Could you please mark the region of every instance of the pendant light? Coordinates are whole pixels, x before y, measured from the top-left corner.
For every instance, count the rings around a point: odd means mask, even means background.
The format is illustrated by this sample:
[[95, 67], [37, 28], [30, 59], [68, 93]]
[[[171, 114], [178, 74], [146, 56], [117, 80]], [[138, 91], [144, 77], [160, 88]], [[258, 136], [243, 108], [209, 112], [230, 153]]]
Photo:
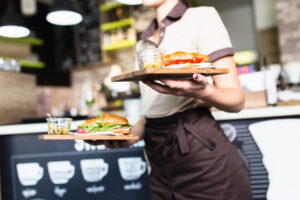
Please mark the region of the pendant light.
[[72, 2], [69, 0], [54, 0], [54, 2], [53, 7], [51, 12], [47, 14], [46, 19], [49, 23], [56, 25], [64, 26], [73, 25], [79, 24], [82, 20], [82, 15], [77, 12], [74, 11], [72, 6]]
[[141, 5], [142, 4], [142, 0], [117, 0], [118, 2], [123, 4], [130, 5]]
[[11, 0], [8, 4], [7, 11], [3, 16], [0, 22], [0, 36], [14, 38], [20, 38], [29, 36], [30, 32], [30, 30], [24, 26], [24, 24], [21, 18], [16, 12], [13, 7], [13, 4]]

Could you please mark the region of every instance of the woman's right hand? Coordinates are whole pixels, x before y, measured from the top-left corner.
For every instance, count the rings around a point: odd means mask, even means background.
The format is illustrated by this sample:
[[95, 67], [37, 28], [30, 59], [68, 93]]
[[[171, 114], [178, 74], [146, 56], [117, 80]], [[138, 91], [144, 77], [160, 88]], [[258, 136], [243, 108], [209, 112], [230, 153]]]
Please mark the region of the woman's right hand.
[[95, 145], [105, 145], [105, 147], [113, 149], [118, 148], [127, 148], [129, 147], [138, 141], [143, 138], [145, 129], [145, 122], [146, 122], [144, 117], [141, 117], [137, 123], [132, 127], [131, 134], [134, 135], [139, 136], [139, 140], [100, 140], [96, 141], [90, 140], [85, 140], [88, 144]]

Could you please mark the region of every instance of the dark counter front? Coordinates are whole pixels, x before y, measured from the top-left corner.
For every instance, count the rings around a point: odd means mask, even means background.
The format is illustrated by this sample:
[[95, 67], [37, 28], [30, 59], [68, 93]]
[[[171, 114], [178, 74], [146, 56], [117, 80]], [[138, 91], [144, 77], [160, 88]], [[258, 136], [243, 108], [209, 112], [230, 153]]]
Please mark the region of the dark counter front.
[[[69, 200], [73, 199], [88, 200], [102, 199], [109, 200], [150, 200], [148, 174], [143, 150], [144, 142], [142, 141], [130, 148], [111, 150], [107, 149], [102, 145], [95, 147], [81, 141], [48, 141], [38, 140], [38, 134], [21, 134], [17, 135], [0, 135], [1, 182], [2, 200], [49, 200], [64, 199]], [[299, 154], [300, 150], [300, 115], [288, 116], [266, 117], [243, 119], [226, 119], [218, 121], [225, 133], [237, 148], [247, 164], [253, 196], [255, 200], [274, 199], [280, 199], [295, 200], [300, 196], [299, 186], [300, 174], [299, 170], [300, 166]]]
[[221, 127], [238, 150], [245, 161], [249, 171], [249, 175], [250, 183], [254, 200], [279, 199], [294, 200], [299, 199], [299, 185], [300, 175], [299, 170], [300, 164], [299, 153], [300, 136], [299, 132], [300, 128], [300, 115], [295, 116], [267, 117], [264, 118], [224, 120], [218, 121]]
[[92, 146], [79, 140], [75, 141], [48, 141], [38, 140], [38, 134], [25, 134], [23, 135], [12, 135], [0, 136], [2, 199], [8, 200], [39, 199], [47, 200], [64, 199], [76, 199], [85, 200], [94, 199], [127, 200], [141, 199], [145, 200], [150, 199], [149, 191], [147, 167], [143, 151], [143, 141], [130, 148], [113, 150], [105, 149], [102, 145], [98, 146]]

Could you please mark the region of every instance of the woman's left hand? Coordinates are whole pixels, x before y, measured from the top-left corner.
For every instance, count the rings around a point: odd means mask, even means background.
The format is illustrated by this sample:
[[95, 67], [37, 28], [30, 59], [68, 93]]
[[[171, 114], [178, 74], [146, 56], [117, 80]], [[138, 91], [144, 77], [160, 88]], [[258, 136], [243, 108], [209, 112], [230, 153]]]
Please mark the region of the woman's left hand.
[[143, 82], [153, 89], [160, 93], [169, 94], [178, 96], [182, 96], [194, 98], [200, 98], [204, 97], [208, 95], [208, 89], [211, 85], [207, 83], [207, 78], [204, 76], [200, 74], [193, 74], [192, 80], [182, 80], [164, 79], [160, 79], [159, 81], [164, 84], [161, 84], [153, 81], [145, 80]]

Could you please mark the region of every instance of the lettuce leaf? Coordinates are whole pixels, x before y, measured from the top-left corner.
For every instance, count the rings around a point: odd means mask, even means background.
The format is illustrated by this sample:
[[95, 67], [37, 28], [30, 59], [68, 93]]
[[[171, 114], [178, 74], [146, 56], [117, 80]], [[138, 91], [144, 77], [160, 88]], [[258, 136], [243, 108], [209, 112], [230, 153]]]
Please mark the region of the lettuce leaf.
[[115, 129], [122, 128], [122, 125], [104, 125], [104, 124], [100, 126], [98, 124], [94, 124], [92, 125], [80, 125], [79, 127], [84, 129], [85, 130], [89, 132], [98, 132], [111, 131]]

